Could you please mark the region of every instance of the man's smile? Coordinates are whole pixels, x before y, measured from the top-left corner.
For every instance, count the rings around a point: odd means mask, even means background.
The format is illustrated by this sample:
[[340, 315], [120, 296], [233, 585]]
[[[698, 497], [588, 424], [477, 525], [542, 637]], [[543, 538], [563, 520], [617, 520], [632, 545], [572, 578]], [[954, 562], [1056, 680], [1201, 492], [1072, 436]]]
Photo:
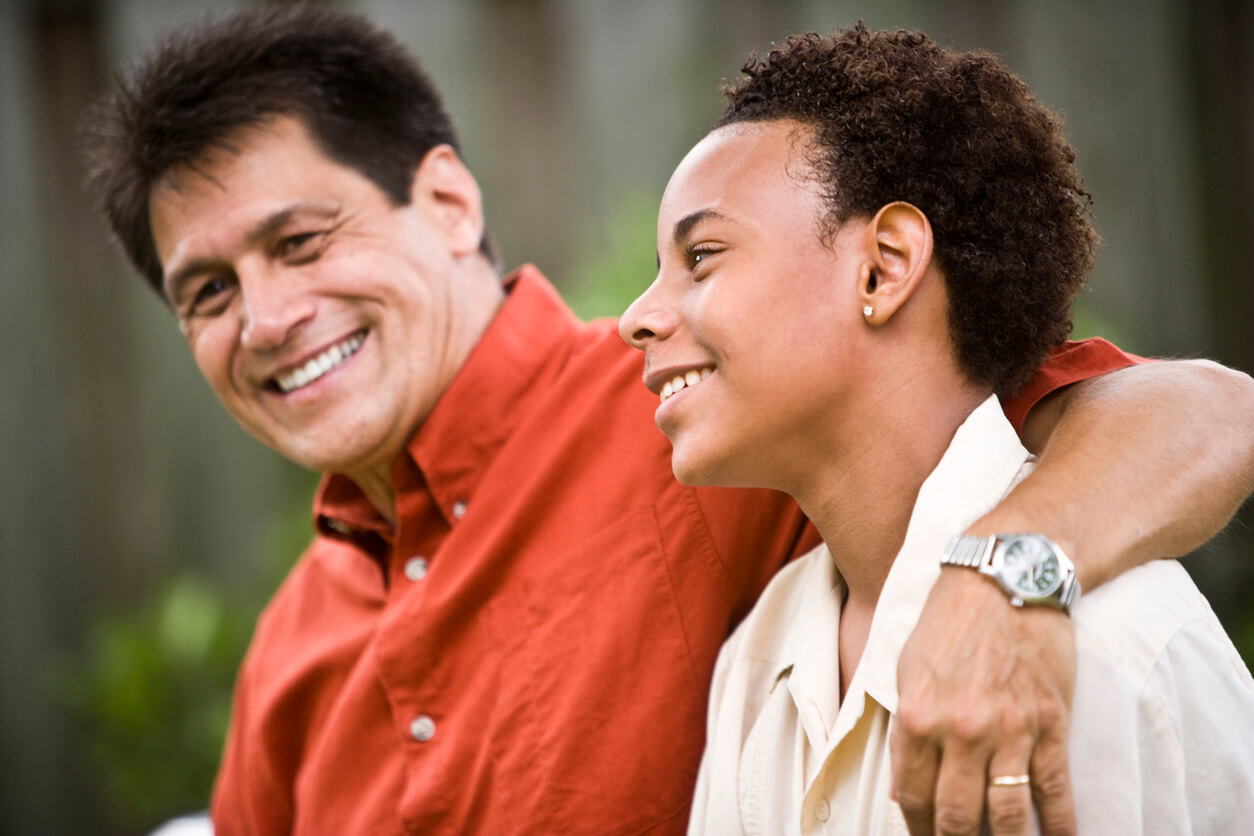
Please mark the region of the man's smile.
[[281, 393], [288, 394], [311, 384], [341, 365], [359, 350], [368, 333], [365, 328], [328, 348], [298, 367], [273, 377], [270, 382]]

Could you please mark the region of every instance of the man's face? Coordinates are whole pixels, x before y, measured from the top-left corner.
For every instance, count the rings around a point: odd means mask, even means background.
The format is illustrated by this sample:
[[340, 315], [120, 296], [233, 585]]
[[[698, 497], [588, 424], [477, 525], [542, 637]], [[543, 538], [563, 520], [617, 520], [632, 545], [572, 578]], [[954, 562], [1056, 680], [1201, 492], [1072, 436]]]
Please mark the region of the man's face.
[[239, 129], [193, 164], [170, 170], [152, 189], [150, 212], [154, 241], [165, 273], [165, 289], [201, 371], [232, 416], [255, 437], [293, 461], [312, 469], [343, 472], [386, 469], [456, 375], [478, 336], [461, 327], [472, 301], [455, 275], [456, 249], [448, 233], [445, 208], [421, 187], [436, 149], [417, 170], [412, 204], [398, 208], [366, 177], [325, 157], [296, 118], [279, 116], [261, 126]]
[[854, 383], [861, 312], [855, 289], [861, 263], [856, 254], [864, 222], [845, 223], [829, 246], [818, 237], [823, 206], [813, 174], [805, 159], [809, 133], [795, 123], [781, 121], [728, 126], [709, 134], [683, 160], [670, 180], [660, 206], [657, 238], [659, 273], [654, 283], [625, 313], [619, 326], [623, 338], [646, 353], [645, 383], [662, 399], [654, 420], [672, 442], [674, 474], [684, 483], [765, 486], [788, 490], [812, 471], [816, 436], [838, 426], [840, 406]]

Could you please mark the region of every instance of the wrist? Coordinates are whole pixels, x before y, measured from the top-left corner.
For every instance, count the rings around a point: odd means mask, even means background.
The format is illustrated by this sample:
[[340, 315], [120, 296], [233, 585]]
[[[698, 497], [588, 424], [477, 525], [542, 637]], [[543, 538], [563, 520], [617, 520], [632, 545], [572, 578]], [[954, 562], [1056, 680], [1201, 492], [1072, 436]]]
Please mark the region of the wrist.
[[[1102, 572], [1093, 566], [1094, 550], [1084, 547], [1094, 542], [1094, 532], [1087, 532], [1082, 539], [1071, 536], [1074, 526], [1046, 511], [1051, 506], [1045, 499], [1033, 500], [1026, 497], [1024, 502], [1010, 502], [1010, 496], [1001, 504], [1012, 507], [1004, 508], [999, 505], [966, 529], [963, 534], [984, 537], [1015, 532], [1031, 532], [1046, 537], [1060, 548], [1069, 559], [1081, 589], [1090, 590], [1099, 585], [1105, 579]], [[1036, 513], [1023, 514], [1015, 512], [1014, 505], [1023, 505], [1030, 500], [1034, 504]], [[1016, 493], [1025, 486], [1021, 484], [1011, 496], [1017, 498]]]
[[958, 535], [948, 543], [940, 559], [941, 564], [979, 574], [994, 581], [1013, 607], [1048, 607], [1069, 613], [1080, 597], [1080, 588], [1072, 562], [1059, 545], [1042, 535], [1031, 532], [1006, 532], [984, 536]]

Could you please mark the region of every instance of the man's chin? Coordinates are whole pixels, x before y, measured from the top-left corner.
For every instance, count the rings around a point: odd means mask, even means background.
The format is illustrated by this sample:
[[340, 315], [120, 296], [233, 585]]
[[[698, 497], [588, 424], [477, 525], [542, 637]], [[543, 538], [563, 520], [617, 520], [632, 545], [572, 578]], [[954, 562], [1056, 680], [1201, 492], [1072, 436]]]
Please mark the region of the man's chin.
[[312, 443], [269, 443], [263, 440], [267, 447], [286, 460], [298, 466], [311, 471], [323, 473], [350, 473], [368, 466], [362, 463], [368, 458], [367, 451], [350, 448], [328, 450], [328, 445]]

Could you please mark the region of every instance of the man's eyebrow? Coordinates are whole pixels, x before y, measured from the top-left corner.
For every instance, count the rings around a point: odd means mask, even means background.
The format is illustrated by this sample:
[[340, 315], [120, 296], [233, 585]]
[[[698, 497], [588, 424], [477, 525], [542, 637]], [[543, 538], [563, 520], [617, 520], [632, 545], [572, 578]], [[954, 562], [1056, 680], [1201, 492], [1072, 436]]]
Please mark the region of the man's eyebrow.
[[[294, 217], [301, 214], [321, 215], [330, 218], [339, 213], [340, 205], [337, 201], [315, 200], [305, 200], [287, 206], [263, 218], [246, 231], [245, 238], [245, 246], [251, 246], [257, 241], [269, 235], [291, 222]], [[172, 301], [176, 301], [176, 295], [187, 280], [196, 274], [220, 265], [220, 260], [212, 258], [201, 258], [192, 260], [181, 266], [166, 278], [164, 285], [167, 297]]]

